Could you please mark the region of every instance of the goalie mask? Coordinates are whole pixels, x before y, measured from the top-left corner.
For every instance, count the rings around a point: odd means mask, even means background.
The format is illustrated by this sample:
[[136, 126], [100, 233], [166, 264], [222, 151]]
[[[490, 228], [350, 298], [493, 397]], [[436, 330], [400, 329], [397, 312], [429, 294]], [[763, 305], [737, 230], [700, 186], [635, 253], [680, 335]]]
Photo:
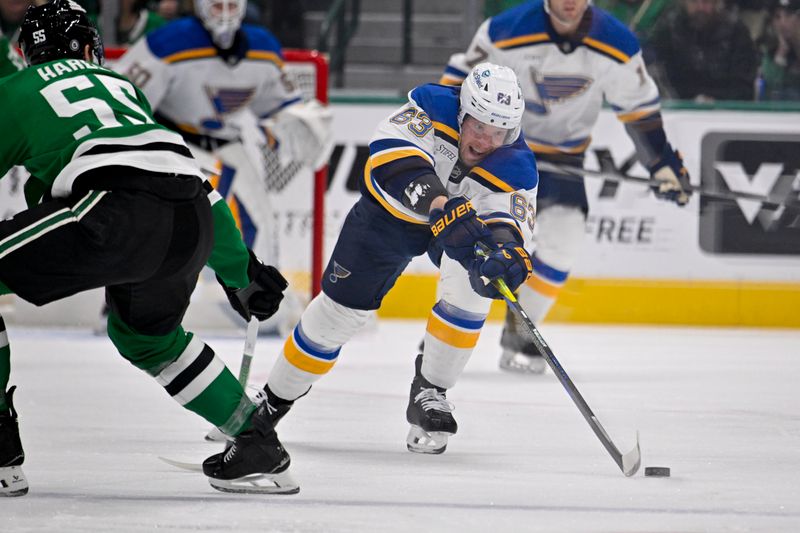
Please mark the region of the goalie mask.
[[525, 107], [521, 89], [516, 75], [511, 68], [486, 62], [476, 65], [462, 83], [460, 95], [460, 105], [458, 119], [460, 127], [463, 122], [464, 116], [468, 115], [485, 124], [509, 130], [504, 144], [511, 144], [518, 138], [521, 128], [521, 121]]
[[195, 9], [197, 17], [201, 20], [204, 26], [210, 33], [214, 42], [219, 48], [226, 50], [232, 47], [236, 34], [239, 29], [244, 18], [247, 5], [246, 0], [195, 0]]
[[20, 28], [19, 44], [28, 65], [33, 65], [64, 58], [85, 59], [84, 51], [87, 44], [93, 56], [93, 62], [102, 65], [104, 60], [103, 44], [99, 34], [82, 7], [72, 0], [55, 0], [49, 3], [41, 5], [31, 5], [27, 10]]

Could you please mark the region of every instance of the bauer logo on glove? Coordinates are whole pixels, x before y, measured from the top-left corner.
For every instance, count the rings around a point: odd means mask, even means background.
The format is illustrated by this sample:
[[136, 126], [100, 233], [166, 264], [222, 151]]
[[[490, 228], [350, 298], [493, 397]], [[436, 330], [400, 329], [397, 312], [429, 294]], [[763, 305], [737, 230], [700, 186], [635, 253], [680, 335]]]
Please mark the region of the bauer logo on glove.
[[459, 203], [448, 211], [443, 212], [441, 216], [435, 223], [431, 225], [431, 229], [434, 236], [438, 236], [446, 227], [452, 225], [457, 219], [472, 216], [476, 213], [470, 200], [465, 202]]

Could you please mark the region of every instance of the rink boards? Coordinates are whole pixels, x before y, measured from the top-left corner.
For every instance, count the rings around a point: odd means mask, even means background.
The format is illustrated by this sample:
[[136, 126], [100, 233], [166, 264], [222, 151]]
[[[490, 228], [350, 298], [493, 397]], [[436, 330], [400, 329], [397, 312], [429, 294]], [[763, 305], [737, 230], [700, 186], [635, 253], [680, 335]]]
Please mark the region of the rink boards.
[[[594, 177], [586, 180], [590, 211], [582, 254], [548, 319], [560, 321], [800, 327], [800, 316], [791, 311], [800, 307], [800, 230], [786, 228], [786, 214], [775, 223], [770, 217], [774, 213], [751, 201], [717, 201], [695, 196], [684, 209], [655, 199], [643, 185], [626, 183], [617, 186]], [[665, 111], [665, 126], [670, 140], [682, 153], [693, 183], [706, 189], [725, 192], [731, 190], [772, 196], [800, 185], [800, 130], [797, 112]], [[397, 107], [397, 103], [386, 104], [342, 103], [333, 105], [335, 137], [338, 143], [330, 167], [331, 180], [326, 200], [325, 249], [331, 250], [343, 218], [358, 195], [358, 185], [368, 153], [368, 143], [376, 124]], [[425, 318], [435, 297], [436, 270], [425, 256], [414, 261], [383, 304], [381, 317]], [[592, 148], [587, 156], [587, 168], [598, 168], [592, 149], [609, 149], [618, 167], [634, 157], [633, 146], [614, 114], [604, 110], [593, 133]], [[212, 316], [225, 304], [214, 283], [205, 283], [194, 299], [206, 304], [207, 321], [224, 326], [233, 318]], [[0, 179], [0, 204], [3, 215], [9, 213], [21, 190], [18, 180]], [[293, 254], [310, 249], [309, 224], [285, 225], [293, 245]], [[80, 315], [82, 321], [94, 319], [95, 310], [84, 316], [70, 303], [68, 316], [62, 317], [59, 309], [45, 312], [59, 323]], [[645, 178], [646, 171], [636, 163], [628, 173]], [[310, 211], [310, 202], [302, 206], [285, 206], [295, 212]], [[495, 306], [493, 317], [500, 317], [501, 307]]]

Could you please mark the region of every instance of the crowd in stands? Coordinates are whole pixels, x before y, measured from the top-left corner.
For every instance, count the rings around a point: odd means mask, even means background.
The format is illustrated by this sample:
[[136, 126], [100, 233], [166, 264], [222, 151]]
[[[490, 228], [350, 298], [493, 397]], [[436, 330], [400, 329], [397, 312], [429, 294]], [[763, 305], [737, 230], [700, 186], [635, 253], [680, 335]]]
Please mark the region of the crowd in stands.
[[[595, 5], [608, 11], [634, 31], [640, 39], [648, 68], [658, 83], [663, 97], [707, 102], [722, 100], [800, 100], [800, 0], [594, 0]], [[120, 9], [113, 40], [120, 44], [130, 44], [149, 31], [175, 18], [192, 13], [191, 0], [120, 0]], [[307, 46], [303, 29], [303, 2], [299, 0], [250, 0], [246, 21], [267, 25], [287, 49]], [[31, 0], [0, 0], [0, 31], [14, 42], [17, 28]], [[485, 15], [490, 16], [527, 0], [484, 0]], [[101, 0], [78, 0], [97, 19]]]

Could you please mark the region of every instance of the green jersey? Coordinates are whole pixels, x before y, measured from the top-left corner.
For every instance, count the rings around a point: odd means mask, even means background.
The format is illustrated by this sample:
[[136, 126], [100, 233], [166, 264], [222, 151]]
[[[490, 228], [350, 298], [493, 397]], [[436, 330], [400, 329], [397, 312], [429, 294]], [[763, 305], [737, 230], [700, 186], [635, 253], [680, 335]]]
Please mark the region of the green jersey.
[[11, 45], [8, 39], [0, 35], [0, 78], [17, 72], [24, 69], [25, 65], [21, 57]]
[[[12, 166], [23, 165], [31, 175], [24, 188], [27, 205], [36, 205], [46, 191], [54, 198], [70, 196], [76, 179], [85, 173], [105, 168], [107, 172], [93, 173], [108, 181], [111, 190], [119, 167], [137, 168], [149, 173], [193, 175], [207, 182], [181, 135], [155, 123], [147, 98], [125, 77], [95, 64], [77, 59], [62, 59], [34, 66], [0, 79], [0, 131], [5, 132], [0, 138], [0, 176], [5, 175]], [[209, 264], [229, 287], [245, 287], [249, 282], [247, 271], [249, 255], [226, 203], [211, 189], [209, 196], [212, 202], [215, 240]]]
[[[34, 205], [47, 190], [54, 197], [66, 197], [71, 194], [74, 182], [83, 173], [104, 167], [131, 167], [154, 173], [168, 173], [204, 177], [181, 136], [155, 123], [149, 104], [141, 92], [124, 77], [98, 65], [78, 59], [61, 59], [28, 68], [0, 80], [0, 131], [13, 133], [0, 136], [0, 177], [15, 165], [23, 165], [32, 176], [26, 186], [26, 201]], [[110, 168], [104, 179], [114, 180], [114, 171]]]

